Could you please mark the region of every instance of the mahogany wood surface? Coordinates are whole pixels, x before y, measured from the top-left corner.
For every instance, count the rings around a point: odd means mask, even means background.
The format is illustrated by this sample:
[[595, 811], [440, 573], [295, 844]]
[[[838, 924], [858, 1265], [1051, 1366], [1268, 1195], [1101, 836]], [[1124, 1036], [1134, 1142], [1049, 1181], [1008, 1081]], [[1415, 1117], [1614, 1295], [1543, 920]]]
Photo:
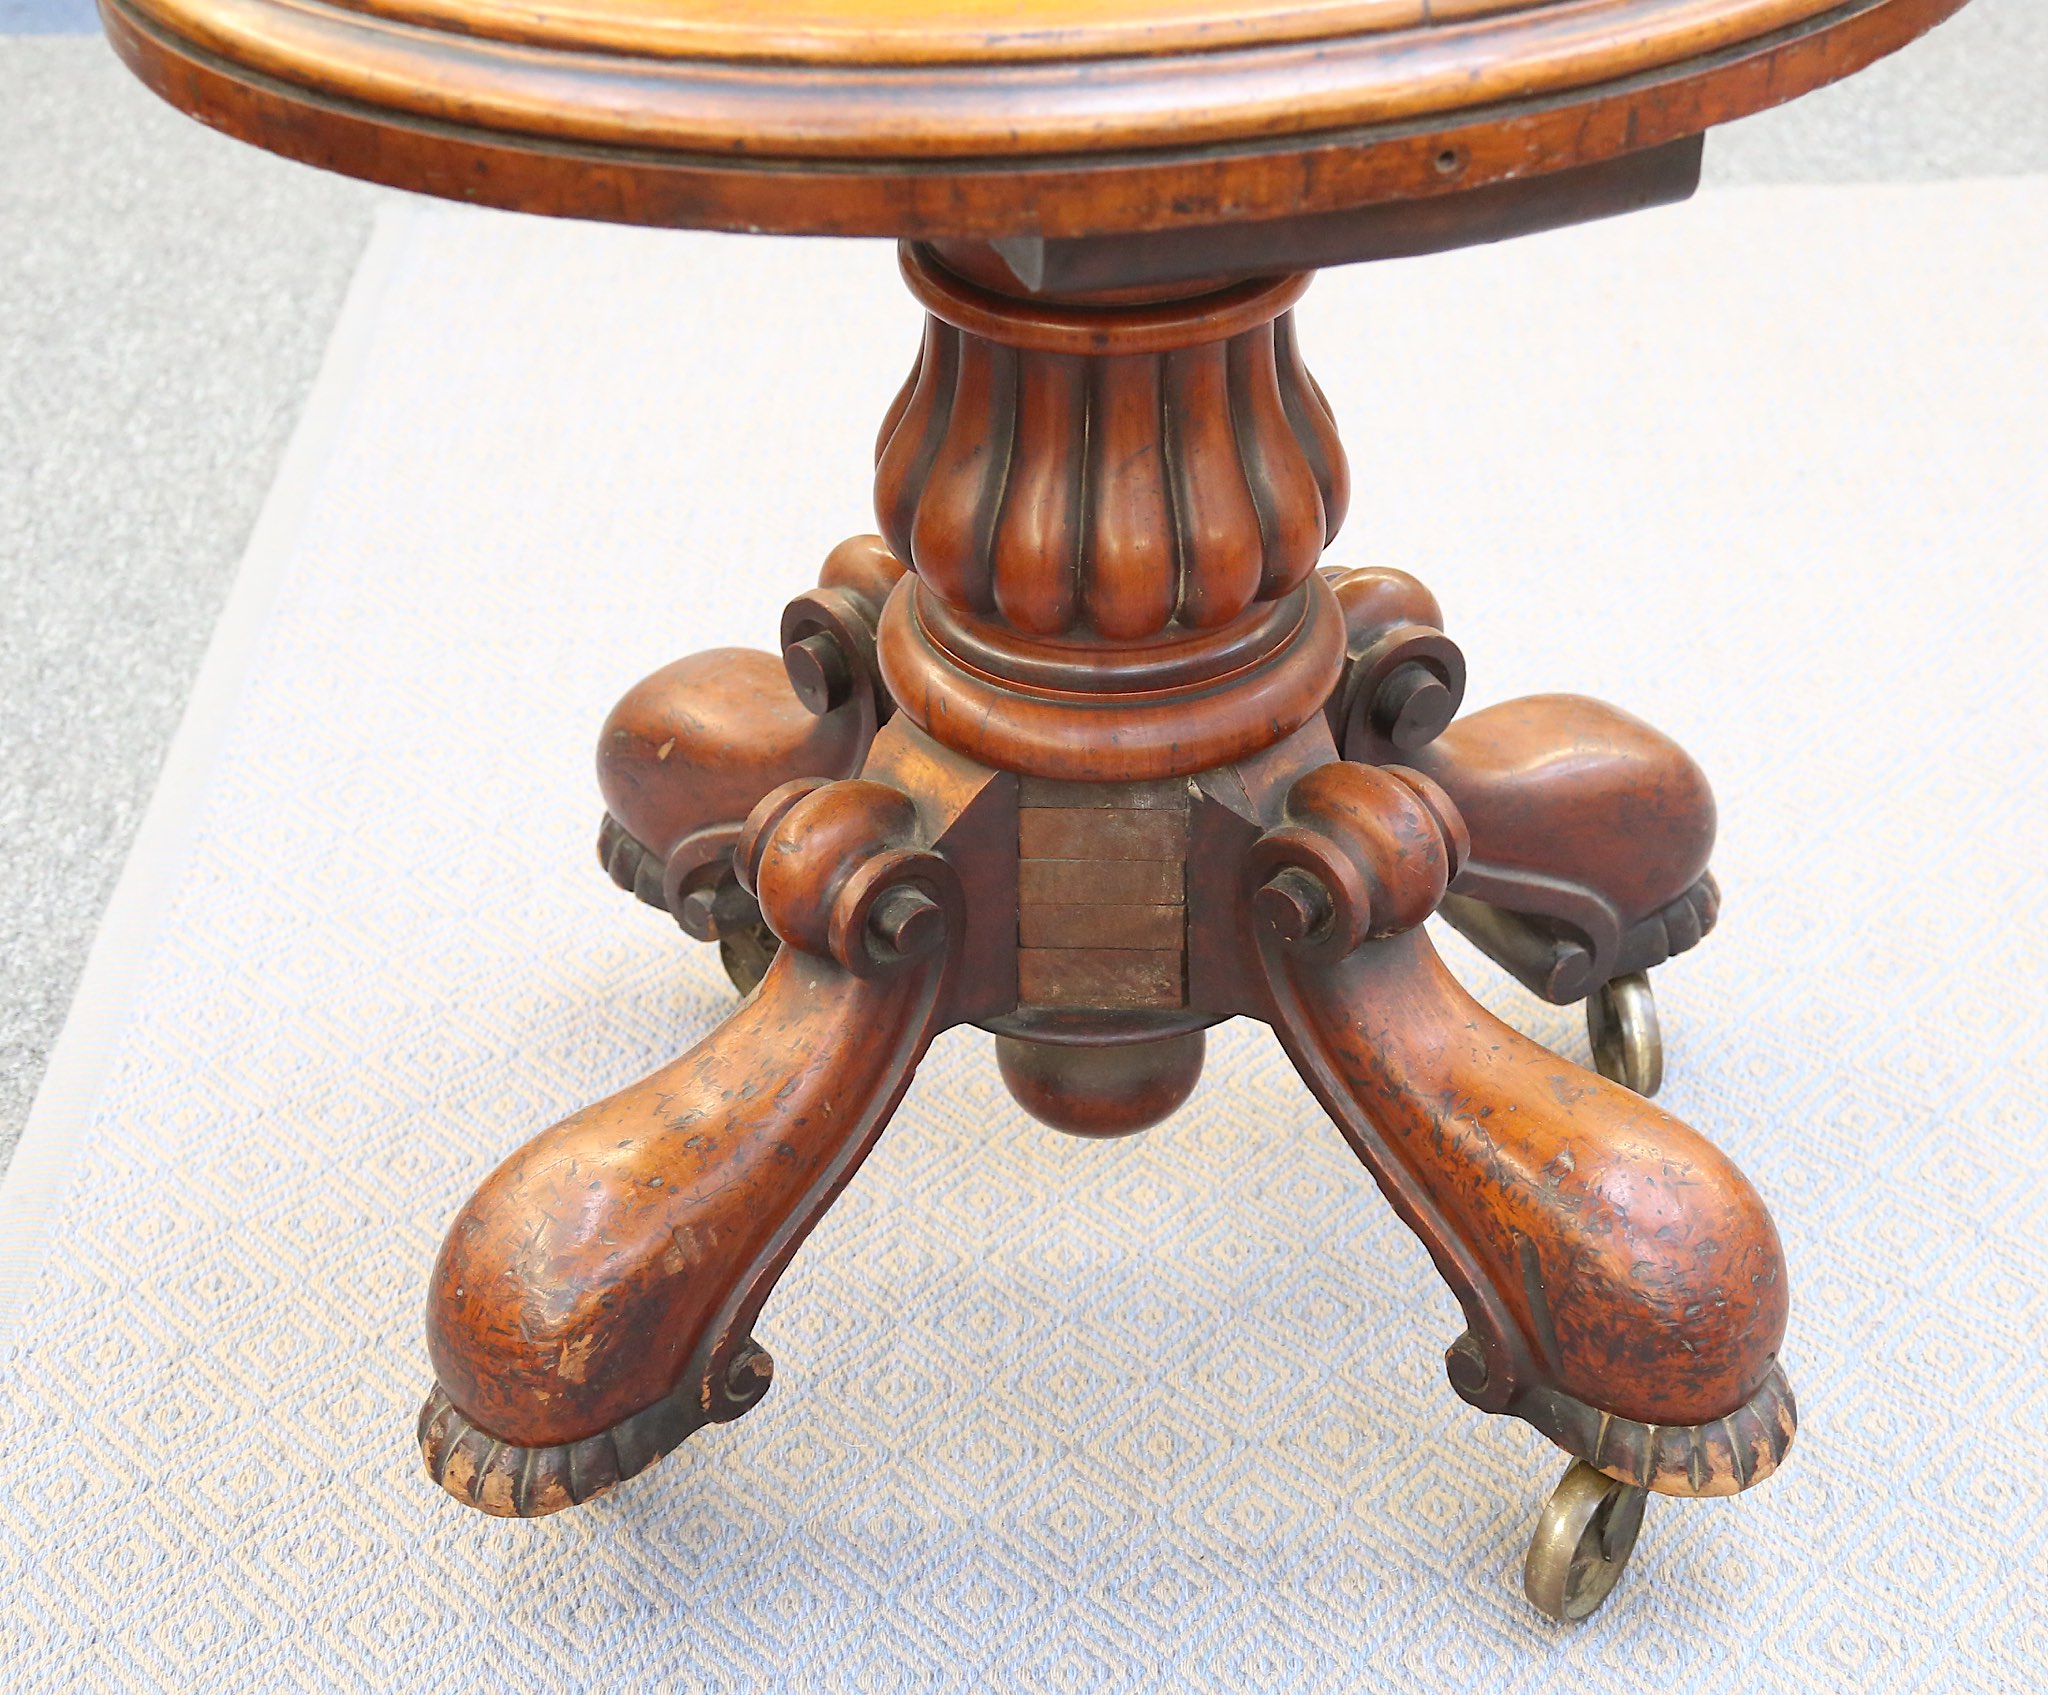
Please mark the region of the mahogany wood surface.
[[[1522, 1038], [1479, 1008], [1440, 964], [1418, 927], [1475, 859], [1475, 840], [1447, 789], [1417, 769], [1341, 760], [1322, 714], [1247, 759], [1176, 782], [1023, 779], [964, 758], [898, 714], [876, 739], [859, 779], [796, 778], [767, 793], [739, 837], [738, 867], [785, 944], [765, 983], [719, 1031], [674, 1065], [539, 1137], [485, 1183], [449, 1232], [428, 1314], [438, 1385], [422, 1414], [422, 1445], [435, 1476], [462, 1500], [500, 1514], [550, 1512], [616, 1485], [711, 1420], [739, 1415], [759, 1400], [772, 1371], [750, 1330], [773, 1280], [880, 1130], [932, 1033], [961, 1021], [1007, 1031], [997, 1057], [1017, 1099], [1058, 1127], [1096, 1137], [1140, 1130], [1184, 1099], [1201, 1068], [1200, 1026], [1234, 1014], [1264, 1018], [1461, 1300], [1468, 1326], [1447, 1355], [1453, 1387], [1483, 1410], [1512, 1412], [1617, 1478], [1672, 1494], [1727, 1494], [1764, 1480], [1782, 1461], [1797, 1424], [1777, 1356], [1788, 1310], [1782, 1253], [1763, 1203], [1726, 1158], [1670, 1115]], [[1113, 959], [1163, 912], [1166, 977], [1032, 971], [1035, 915], [1048, 902], [1105, 916], [1056, 940], [1069, 955]], [[1391, 579], [1362, 600], [1426, 611], [1420, 586]], [[681, 695], [717, 682], [669, 668], [662, 686]], [[1610, 754], [1620, 778], [1638, 770], [1643, 748], [1628, 741]]]
[[1441, 196], [1586, 165], [1681, 139], [1848, 75], [1959, 10], [1962, 0], [1281, 0], [1226, 7], [1209, 0], [1061, 0], [1049, 9], [954, 0], [816, 0], [794, 9], [679, 0], [100, 0], [114, 47], [161, 96], [226, 132], [317, 165], [426, 193], [528, 211], [651, 224], [838, 234], [1067, 237], [1220, 225]]
[[[428, 1330], [437, 1379], [419, 1428], [432, 1475], [465, 1502], [505, 1515], [554, 1511], [616, 1486], [707, 1423], [749, 1410], [773, 1370], [751, 1330], [775, 1278], [881, 1130], [932, 1035], [960, 1022], [989, 1028], [1015, 1098], [1056, 1126], [1089, 1137], [1134, 1133], [1183, 1100], [1201, 1072], [1203, 1026], [1234, 1015], [1263, 1018], [1458, 1296], [1467, 1326], [1446, 1355], [1452, 1387], [1481, 1410], [1514, 1414], [1621, 1482], [1674, 1494], [1727, 1494], [1764, 1480], [1784, 1458], [1797, 1418], [1777, 1356], [1789, 1309], [1781, 1246], [1757, 1193], [1704, 1138], [1645, 1101], [1525, 1040], [1479, 1008], [1440, 964], [1418, 926], [1450, 901], [1573, 942], [1585, 977], [1616, 968], [1615, 932], [1686, 898], [1713, 842], [1712, 795], [1684, 752], [1626, 713], [1567, 695], [1512, 702], [1458, 721], [1466, 668], [1429, 590], [1398, 569], [1314, 569], [1351, 496], [1342, 444], [1294, 337], [1295, 276], [1066, 303], [1002, 291], [1000, 256], [976, 246], [905, 248], [905, 273], [930, 312], [921, 352], [876, 441], [876, 504], [886, 535], [845, 542], [783, 619], [784, 673], [730, 651], [667, 667], [627, 693], [599, 751], [612, 846], [631, 845], [667, 906], [697, 935], [763, 919], [780, 949], [761, 984], [722, 1028], [672, 1066], [539, 1136], [482, 1185], [452, 1227], [433, 1281]], [[1574, 932], [1562, 888], [1612, 921]]]

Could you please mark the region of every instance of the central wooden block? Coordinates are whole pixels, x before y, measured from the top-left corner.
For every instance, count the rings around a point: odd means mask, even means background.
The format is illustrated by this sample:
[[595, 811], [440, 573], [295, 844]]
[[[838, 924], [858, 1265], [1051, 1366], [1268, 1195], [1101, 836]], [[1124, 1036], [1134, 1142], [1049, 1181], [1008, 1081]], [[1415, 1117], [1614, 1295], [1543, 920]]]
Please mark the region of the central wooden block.
[[1026, 777], [1020, 784], [1019, 983], [1021, 1002], [1029, 1007], [1075, 1009], [1179, 1008], [1186, 1004], [1185, 929], [1185, 864], [1188, 850], [1189, 796], [1184, 779], [1130, 785], [1069, 783]]

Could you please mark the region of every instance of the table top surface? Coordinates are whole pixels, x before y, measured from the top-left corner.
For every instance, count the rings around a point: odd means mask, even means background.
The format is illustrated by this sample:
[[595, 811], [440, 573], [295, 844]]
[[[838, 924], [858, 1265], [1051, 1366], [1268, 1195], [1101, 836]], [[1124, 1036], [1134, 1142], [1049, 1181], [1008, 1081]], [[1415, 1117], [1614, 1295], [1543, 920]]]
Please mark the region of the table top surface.
[[[1021, 63], [1214, 52], [1222, 49], [1382, 37], [1388, 51], [1411, 51], [1416, 37], [1489, 36], [1533, 41], [1528, 27], [1568, 17], [1578, 46], [1599, 45], [1620, 31], [1683, 32], [1701, 44], [1770, 29], [1840, 8], [1840, 0], [1489, 0], [779, 0], [337, 0], [331, 9], [469, 35], [570, 50], [594, 48], [737, 63], [781, 62], [814, 66], [955, 64], [998, 67]], [[181, 0], [147, 8], [161, 17], [224, 18], [234, 9], [220, 0]]]
[[437, 194], [558, 213], [633, 221], [841, 233], [1074, 236], [1257, 219], [1457, 190], [1590, 163], [1683, 136], [1851, 73], [1956, 11], [1964, 0], [779, 0], [100, 0], [115, 47], [166, 98], [230, 133], [322, 165]]

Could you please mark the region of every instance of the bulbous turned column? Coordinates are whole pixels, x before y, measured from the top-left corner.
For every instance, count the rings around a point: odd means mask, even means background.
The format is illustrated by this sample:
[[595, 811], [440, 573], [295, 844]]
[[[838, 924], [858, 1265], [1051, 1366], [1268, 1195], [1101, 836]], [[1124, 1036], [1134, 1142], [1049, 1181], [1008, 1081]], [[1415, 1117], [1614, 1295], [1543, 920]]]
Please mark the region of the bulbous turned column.
[[884, 615], [881, 662], [899, 708], [936, 738], [979, 759], [1029, 774], [1063, 779], [1142, 780], [1194, 773], [1272, 745], [1319, 710], [1342, 662], [1343, 622], [1313, 569], [1344, 516], [1349, 476], [1327, 403], [1300, 360], [1290, 311], [1309, 277], [1252, 280], [1169, 300], [1050, 302], [1001, 294], [948, 270], [928, 248], [905, 246], [903, 271], [929, 315], [921, 352], [877, 442], [876, 504], [884, 537], [918, 580]]

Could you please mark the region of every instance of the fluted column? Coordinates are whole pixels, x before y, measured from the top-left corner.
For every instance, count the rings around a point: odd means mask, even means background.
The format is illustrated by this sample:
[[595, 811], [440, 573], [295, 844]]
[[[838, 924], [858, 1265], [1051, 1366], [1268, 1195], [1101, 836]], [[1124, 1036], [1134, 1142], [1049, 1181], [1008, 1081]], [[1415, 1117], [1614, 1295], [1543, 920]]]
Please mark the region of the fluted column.
[[877, 506], [886, 540], [933, 592], [958, 613], [999, 622], [1026, 636], [1131, 642], [1228, 626], [1259, 602], [1283, 599], [1305, 580], [1343, 516], [1348, 474], [1326, 402], [1299, 360], [1288, 312], [1307, 276], [1258, 281], [1187, 299], [1143, 306], [1065, 306], [992, 295], [950, 275], [917, 249], [906, 249], [905, 273], [931, 313], [920, 357], [878, 446]]
[[[992, 293], [947, 271], [924, 249], [905, 247], [904, 273], [929, 313], [922, 350], [877, 442], [876, 506], [885, 538], [918, 579], [917, 612], [895, 612], [892, 683], [911, 718], [958, 746], [966, 735], [920, 704], [947, 658], [960, 664], [940, 680], [965, 711], [1032, 717], [1015, 703], [987, 698], [986, 680], [1085, 699], [1095, 731], [1124, 738], [1130, 724], [1102, 720], [1109, 698], [1199, 687], [1300, 646], [1277, 716], [1305, 722], [1330, 643], [1310, 580], [1345, 511], [1349, 476], [1327, 403], [1299, 359], [1289, 310], [1307, 284], [1307, 275], [1253, 280], [1185, 298], [1143, 303], [1054, 303]], [[1274, 738], [1271, 721], [1237, 733], [1221, 758], [1241, 755], [1248, 734]], [[1019, 763], [1047, 774], [1078, 775], [1063, 756], [1058, 773], [1024, 749]], [[1119, 776], [1162, 775], [1159, 758], [1142, 756]], [[1044, 734], [1071, 742], [1091, 739], [1083, 727], [1065, 722]], [[1183, 720], [1204, 760], [1220, 748]]]

